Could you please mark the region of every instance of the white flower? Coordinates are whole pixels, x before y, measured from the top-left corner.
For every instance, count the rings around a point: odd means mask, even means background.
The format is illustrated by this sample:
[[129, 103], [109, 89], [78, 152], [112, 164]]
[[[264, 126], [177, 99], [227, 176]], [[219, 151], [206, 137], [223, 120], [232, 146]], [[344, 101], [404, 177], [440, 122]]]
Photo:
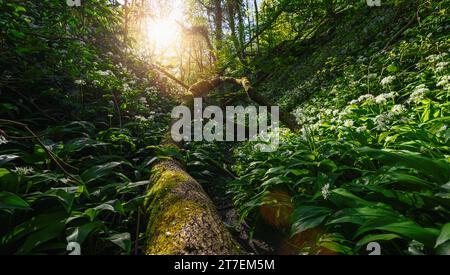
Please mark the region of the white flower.
[[380, 95], [375, 98], [375, 102], [378, 104], [385, 104], [387, 102], [386, 98], [381, 95]]
[[139, 115], [138, 115], [134, 117], [136, 118], [134, 119], [141, 121], [142, 122], [146, 122], [148, 119], [143, 116]]
[[80, 86], [86, 85], [86, 81], [81, 79], [77, 79], [79, 80], [75, 80], [74, 83], [77, 85], [82, 85]]
[[350, 119], [344, 121], [344, 126], [346, 127], [350, 127], [348, 128], [353, 127], [354, 123], [354, 121]]
[[395, 76], [390, 76], [383, 78], [381, 81], [381, 85], [384, 86], [390, 85], [396, 78]]
[[386, 125], [390, 123], [391, 115], [388, 113], [384, 113], [375, 117], [375, 121], [377, 130], [382, 131], [386, 130]]
[[443, 54], [439, 54], [437, 55], [433, 54], [427, 57], [426, 59], [430, 62], [436, 62], [444, 59], [448, 54], [446, 53], [441, 53]]
[[140, 97], [139, 100], [139, 102], [143, 104], [147, 104], [147, 101], [145, 97]]
[[329, 184], [326, 184], [322, 187], [321, 191], [322, 195], [325, 200], [327, 200], [331, 193], [329, 189], [330, 189], [330, 185]]
[[447, 62], [438, 62], [440, 63], [436, 64], [436, 70], [434, 71], [439, 72], [440, 72], [444, 70], [445, 68], [449, 63]]
[[420, 84], [422, 85], [417, 86], [413, 93], [410, 96], [407, 102], [410, 103], [417, 103], [424, 98], [426, 92], [430, 91], [429, 90], [424, 84]]
[[388, 93], [378, 95], [375, 99], [375, 102], [378, 104], [384, 104], [386, 103], [388, 99], [394, 99], [397, 94], [393, 92]]
[[106, 76], [113, 75], [112, 71], [108, 70], [107, 71], [103, 71], [99, 70], [98, 72], [97, 70], [97, 74], [99, 74], [101, 76]]
[[325, 108], [324, 113], [329, 116], [330, 115], [334, 112], [333, 111], [332, 109], [326, 109]]
[[444, 76], [440, 78], [438, 83], [437, 84], [438, 87], [442, 87], [446, 85], [450, 80], [450, 75], [446, 75], [448, 76]]
[[375, 97], [371, 94], [366, 94], [361, 96], [357, 99], [358, 103], [371, 102], [375, 101]]
[[0, 145], [5, 144], [7, 144], [9, 142], [4, 136], [0, 135]]
[[367, 128], [366, 126], [359, 126], [361, 127], [357, 127], [356, 130], [358, 133], [364, 132], [368, 129]]
[[128, 83], [123, 83], [123, 89], [125, 92], [130, 91], [132, 90], [129, 85]]
[[394, 137], [392, 136], [387, 136], [385, 140], [386, 143], [390, 142]]
[[16, 167], [16, 168], [12, 170], [15, 173], [20, 176], [28, 175], [29, 174], [34, 172], [34, 169], [30, 167]]
[[443, 132], [447, 130], [447, 125], [443, 125], [437, 132], [439, 133]]
[[406, 111], [405, 106], [401, 104], [397, 104], [396, 106], [395, 104], [391, 110], [391, 113], [395, 114], [393, 115], [397, 115], [401, 114]]

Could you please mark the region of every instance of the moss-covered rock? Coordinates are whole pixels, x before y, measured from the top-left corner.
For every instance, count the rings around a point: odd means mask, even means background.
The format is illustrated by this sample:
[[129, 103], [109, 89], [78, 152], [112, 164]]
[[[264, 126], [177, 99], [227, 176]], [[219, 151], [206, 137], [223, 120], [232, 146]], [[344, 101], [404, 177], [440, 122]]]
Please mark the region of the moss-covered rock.
[[197, 181], [196, 181], [182, 169], [180, 164], [172, 160], [157, 164], [152, 170], [151, 186], [148, 191], [145, 205], [148, 218], [146, 254], [182, 255], [197, 254], [219, 255], [240, 254], [241, 250], [221, 221], [211, 201]]

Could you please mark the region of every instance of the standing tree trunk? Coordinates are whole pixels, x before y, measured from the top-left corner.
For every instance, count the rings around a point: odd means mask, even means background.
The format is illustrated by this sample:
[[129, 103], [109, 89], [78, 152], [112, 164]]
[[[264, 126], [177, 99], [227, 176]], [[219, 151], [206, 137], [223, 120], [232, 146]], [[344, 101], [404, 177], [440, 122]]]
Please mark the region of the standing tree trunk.
[[223, 28], [222, 24], [223, 20], [223, 13], [221, 0], [214, 0], [214, 8], [215, 14], [214, 18], [215, 26], [216, 49], [219, 50], [222, 48], [223, 32]]
[[[256, 25], [256, 34], [260, 33], [259, 32], [259, 16], [258, 5], [257, 0], [254, 0], [255, 17]], [[259, 54], [260, 50], [260, 45], [259, 36], [256, 37], [257, 50], [257, 54]]]
[[241, 46], [237, 37], [236, 30], [235, 14], [236, 12], [236, 1], [234, 0], [227, 0], [227, 11], [228, 15], [229, 27], [231, 31], [231, 39], [235, 48], [236, 53], [241, 59]]
[[239, 41], [241, 50], [243, 51], [246, 49], [242, 46], [245, 44], [245, 35], [244, 31], [245, 31], [244, 21], [244, 17], [242, 9], [243, 4], [242, 0], [235, 0], [237, 4], [236, 5], [237, 12], [238, 16], [238, 23]]

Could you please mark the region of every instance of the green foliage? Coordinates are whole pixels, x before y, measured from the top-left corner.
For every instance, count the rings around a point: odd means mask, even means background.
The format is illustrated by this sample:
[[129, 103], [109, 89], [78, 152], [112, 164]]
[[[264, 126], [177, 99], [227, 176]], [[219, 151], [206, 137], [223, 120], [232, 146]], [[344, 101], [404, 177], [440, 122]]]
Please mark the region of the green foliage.
[[0, 254], [67, 254], [66, 247], [69, 242], [81, 243], [81, 254], [132, 254], [135, 247], [139, 250], [142, 244], [143, 223], [138, 222], [146, 187], [149, 183], [149, 166], [156, 155], [150, 146], [158, 145], [168, 123], [167, 113], [172, 102], [160, 93], [164, 88], [164, 82], [147, 74], [139, 60], [130, 55], [126, 43], [121, 38], [121, 10], [109, 1], [85, 1], [81, 7], [68, 7], [64, 1], [47, 1], [0, 2], [0, 21], [2, 36], [0, 88], [2, 99], [0, 106], [0, 203]]
[[[258, 215], [260, 206], [282, 203], [271, 199], [271, 193], [282, 191], [290, 194], [293, 207], [288, 233], [293, 235], [315, 228], [324, 232], [315, 245], [343, 254], [366, 254], [365, 245], [373, 241], [380, 242], [384, 254], [448, 254], [448, 227], [450, 199], [448, 188], [450, 178], [449, 117], [449, 78], [448, 3], [437, 1], [432, 4], [423, 4], [419, 10], [421, 22], [406, 30], [400, 41], [393, 42], [387, 50], [382, 50], [384, 33], [374, 41], [364, 41], [372, 30], [383, 28], [396, 12], [410, 13], [401, 3], [397, 8], [389, 5], [368, 18], [362, 20], [355, 17], [363, 7], [349, 11], [332, 27], [338, 30], [350, 24], [365, 25], [361, 33], [333, 30], [332, 41], [308, 53], [306, 60], [293, 60], [288, 56], [276, 56], [290, 65], [282, 64], [276, 73], [282, 77], [262, 83], [266, 94], [276, 95], [280, 104], [293, 110], [302, 129], [297, 134], [286, 130], [281, 133], [281, 146], [273, 153], [261, 153], [253, 141], [235, 150], [237, 162], [233, 170], [241, 177], [229, 184], [242, 217]], [[317, 253], [315, 249], [305, 248], [297, 253]], [[350, 47], [345, 46], [348, 37], [353, 41]], [[356, 43], [367, 46], [358, 49]], [[301, 46], [298, 51], [309, 51]], [[341, 50], [343, 54], [336, 54], [335, 50]], [[283, 71], [295, 73], [283, 75]], [[385, 12], [380, 18], [378, 12]]]

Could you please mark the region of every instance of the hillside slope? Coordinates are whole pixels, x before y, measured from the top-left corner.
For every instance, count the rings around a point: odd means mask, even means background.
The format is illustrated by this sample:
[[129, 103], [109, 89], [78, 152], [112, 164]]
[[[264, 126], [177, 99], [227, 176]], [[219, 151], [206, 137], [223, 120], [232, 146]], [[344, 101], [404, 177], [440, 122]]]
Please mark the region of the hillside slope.
[[235, 151], [237, 160], [234, 170], [241, 178], [230, 182], [235, 201], [243, 216], [262, 217], [266, 222], [282, 229], [290, 240], [290, 253], [318, 254], [323, 253], [364, 254], [368, 243], [376, 241], [380, 243], [384, 254], [448, 254], [450, 247], [448, 236], [450, 213], [450, 165], [449, 130], [450, 114], [449, 35], [450, 23], [448, 0], [422, 4], [418, 9], [404, 1], [397, 6], [389, 5], [376, 9], [360, 6], [341, 12], [332, 24], [325, 25], [309, 40], [297, 43], [285, 42], [271, 54], [255, 61], [255, 67], [264, 69], [258, 75], [267, 75], [258, 90], [273, 97], [283, 107], [294, 112], [302, 128], [299, 134], [283, 130], [281, 147], [272, 154], [258, 152], [253, 143], [248, 143]]

